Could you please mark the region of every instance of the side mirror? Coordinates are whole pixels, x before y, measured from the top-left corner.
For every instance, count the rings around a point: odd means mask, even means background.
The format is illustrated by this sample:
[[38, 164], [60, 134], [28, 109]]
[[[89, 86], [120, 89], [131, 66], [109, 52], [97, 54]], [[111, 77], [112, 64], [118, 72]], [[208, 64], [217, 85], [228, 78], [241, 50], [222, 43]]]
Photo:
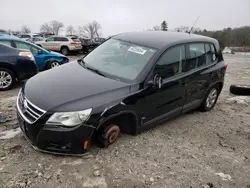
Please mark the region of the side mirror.
[[48, 42], [47, 38], [45, 41], [46, 42]]
[[38, 54], [42, 54], [43, 53], [42, 50], [38, 50]]
[[159, 76], [158, 74], [154, 76], [154, 85], [159, 89], [161, 89], [163, 82], [161, 76]]
[[157, 74], [158, 75], [155, 75], [153, 80], [150, 80], [147, 84], [148, 86], [152, 86], [158, 89], [161, 89], [162, 85], [163, 82], [161, 77]]

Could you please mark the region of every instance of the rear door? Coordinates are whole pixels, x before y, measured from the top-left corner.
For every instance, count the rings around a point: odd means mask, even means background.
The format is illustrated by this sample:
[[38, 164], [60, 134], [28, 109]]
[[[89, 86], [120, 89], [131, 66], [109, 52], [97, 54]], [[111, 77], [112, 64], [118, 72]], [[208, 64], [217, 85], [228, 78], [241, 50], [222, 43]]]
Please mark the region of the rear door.
[[55, 40], [55, 37], [50, 37], [49, 39], [48, 37], [42, 45], [45, 49], [49, 50], [53, 50], [53, 44]]
[[192, 43], [188, 45], [187, 46], [187, 59], [184, 65], [183, 66], [183, 71], [187, 74], [186, 91], [185, 104], [183, 108], [184, 113], [185, 112], [198, 107], [202, 102], [208, 88], [211, 82], [214, 72], [209, 71], [210, 68], [216, 63], [216, 59], [215, 55], [214, 48], [211, 43], [207, 43], [203, 42], [205, 43]]
[[68, 42], [69, 42], [68, 38], [64, 37], [55, 37], [55, 42], [54, 43], [53, 50], [58, 51], [62, 50], [61, 49], [61, 46], [68, 46]]

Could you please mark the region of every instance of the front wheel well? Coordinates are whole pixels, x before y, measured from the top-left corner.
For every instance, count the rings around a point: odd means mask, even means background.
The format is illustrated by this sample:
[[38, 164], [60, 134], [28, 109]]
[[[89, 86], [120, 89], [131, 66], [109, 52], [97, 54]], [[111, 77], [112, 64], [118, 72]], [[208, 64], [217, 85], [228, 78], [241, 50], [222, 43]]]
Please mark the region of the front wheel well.
[[113, 124], [118, 125], [120, 128], [122, 133], [130, 134], [134, 134], [136, 133], [137, 125], [137, 119], [135, 115], [131, 113], [122, 113], [124, 114], [120, 114], [114, 117], [112, 117], [106, 120], [100, 124], [99, 130], [105, 128], [110, 125]]

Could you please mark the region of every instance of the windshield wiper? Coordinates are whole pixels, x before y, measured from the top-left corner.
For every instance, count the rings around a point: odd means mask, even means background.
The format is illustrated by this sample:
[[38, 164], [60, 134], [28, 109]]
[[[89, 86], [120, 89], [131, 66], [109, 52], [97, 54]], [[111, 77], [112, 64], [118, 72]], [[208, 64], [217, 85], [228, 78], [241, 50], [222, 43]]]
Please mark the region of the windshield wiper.
[[98, 70], [90, 67], [87, 67], [85, 64], [85, 68], [89, 69], [87, 70], [91, 70], [91, 71], [96, 73], [104, 77], [107, 77], [105, 75]]
[[77, 62], [83, 66], [85, 68], [93, 72], [95, 72], [95, 73], [100, 75], [106, 77], [105, 75], [98, 70], [90, 67], [86, 66], [86, 64], [83, 59], [78, 59]]

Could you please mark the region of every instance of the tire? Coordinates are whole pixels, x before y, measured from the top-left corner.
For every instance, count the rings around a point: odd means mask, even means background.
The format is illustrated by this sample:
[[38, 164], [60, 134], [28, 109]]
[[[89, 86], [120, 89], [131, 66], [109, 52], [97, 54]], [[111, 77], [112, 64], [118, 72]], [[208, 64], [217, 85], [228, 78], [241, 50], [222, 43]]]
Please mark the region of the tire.
[[220, 91], [219, 86], [217, 85], [212, 86], [209, 90], [208, 90], [202, 103], [200, 107], [200, 110], [203, 112], [209, 111], [213, 109], [217, 101]]
[[61, 49], [61, 53], [66, 56], [68, 55], [69, 51], [68, 47], [62, 47]]
[[[8, 90], [15, 84], [16, 80], [16, 78], [14, 74], [11, 70], [3, 68], [0, 68], [0, 91], [3, 91]], [[7, 82], [9, 83], [6, 83]]]
[[47, 63], [46, 69], [50, 69], [60, 66], [60, 63], [56, 61], [51, 61]]
[[230, 87], [230, 91], [232, 94], [239, 95], [247, 96], [249, 95], [250, 97], [250, 85], [243, 85], [237, 84], [235, 85], [231, 85]]
[[103, 130], [99, 132], [98, 138], [99, 144], [102, 147], [107, 147], [112, 144], [116, 142], [120, 134], [120, 127], [118, 125], [112, 124], [104, 128], [103, 129]]

